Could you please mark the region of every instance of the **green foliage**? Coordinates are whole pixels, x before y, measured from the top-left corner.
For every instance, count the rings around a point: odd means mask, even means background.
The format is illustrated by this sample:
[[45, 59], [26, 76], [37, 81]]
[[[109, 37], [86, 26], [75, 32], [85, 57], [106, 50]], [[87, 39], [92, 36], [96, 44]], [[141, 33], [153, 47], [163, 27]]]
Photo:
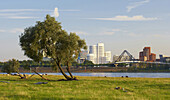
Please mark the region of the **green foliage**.
[[56, 62], [52, 62], [52, 69], [57, 72], [58, 70], [58, 68]]
[[70, 67], [71, 63], [71, 62], [75, 61], [76, 58], [77, 60], [79, 52], [81, 52], [81, 49], [86, 49], [87, 47], [85, 41], [86, 40], [79, 39], [81, 38], [77, 35], [75, 34], [77, 33], [72, 33], [68, 34], [65, 34], [65, 36], [59, 39], [59, 40], [56, 44], [56, 48], [57, 46], [56, 50], [58, 53], [56, 54], [60, 54], [55, 56], [59, 56], [56, 58], [64, 58], [61, 60], [63, 60], [62, 62], [67, 65], [67, 63]]
[[38, 21], [36, 25], [25, 29], [24, 33], [23, 33], [19, 36], [20, 38], [20, 45], [25, 55], [37, 62], [43, 61], [42, 60], [43, 56], [51, 57], [54, 61], [62, 63], [71, 62], [78, 57], [78, 55], [81, 50], [81, 49], [85, 49], [87, 48], [86, 45], [85, 40], [81, 40], [80, 37], [73, 33], [68, 34], [65, 30], [62, 30], [62, 28], [59, 22], [56, 21], [54, 17], [49, 17], [51, 16], [47, 15], [45, 21], [42, 22]]
[[129, 64], [123, 63], [119, 63], [118, 66], [121, 67], [125, 67]]
[[11, 60], [10, 60], [6, 63], [5, 64], [2, 68], [2, 72], [5, 72], [9, 74], [13, 72], [19, 72], [19, 70], [20, 64], [18, 60], [13, 59]]
[[3, 62], [0, 62], [0, 67], [1, 67], [5, 64]]
[[60, 34], [64, 31], [60, 28], [62, 28], [59, 22], [55, 21], [55, 18], [48, 15], [47, 14], [45, 21], [42, 22], [38, 21], [37, 22], [35, 26], [31, 26], [31, 27], [25, 29], [23, 33], [19, 36], [20, 38], [20, 45], [22, 49], [23, 50], [25, 55], [37, 62], [38, 62], [42, 61], [43, 57], [44, 56], [48, 56], [46, 55], [52, 56], [54, 54], [53, 49], [52, 51], [54, 45], [60, 36]]
[[20, 45], [25, 55], [37, 62], [42, 62], [43, 57], [51, 57], [51, 59], [55, 62], [53, 68], [54, 69], [56, 70], [58, 68], [54, 68], [58, 66], [63, 75], [68, 79], [67, 75], [64, 72], [61, 67], [61, 64], [65, 64], [68, 66], [70, 66], [72, 61], [73, 61], [77, 58], [79, 53], [82, 50], [80, 49], [84, 49], [88, 48], [86, 46], [85, 40], [81, 40], [80, 37], [73, 33], [68, 34], [65, 30], [63, 30], [59, 22], [56, 21], [54, 17], [52, 17], [49, 15], [47, 15], [45, 20], [42, 22], [38, 21], [35, 26], [30, 27], [25, 29], [23, 33], [19, 36], [20, 38]]
[[160, 72], [164, 72], [165, 70], [165, 72], [169, 70], [170, 66], [169, 64], [161, 64], [147, 63], [138, 63], [138, 65], [134, 64], [130, 65], [132, 66], [128, 68], [128, 71], [135, 72], [133, 71], [138, 72], [142, 72], [140, 71], [147, 72], [155, 72], [153, 71]]
[[29, 70], [32, 65], [33, 64], [29, 62], [31, 61], [27, 61], [25, 60], [21, 62], [22, 67], [25, 69]]
[[84, 61], [84, 65], [94, 65], [94, 63], [92, 61], [86, 60]]
[[77, 61], [73, 61], [72, 64], [72, 66], [77, 66], [81, 64], [77, 63]]

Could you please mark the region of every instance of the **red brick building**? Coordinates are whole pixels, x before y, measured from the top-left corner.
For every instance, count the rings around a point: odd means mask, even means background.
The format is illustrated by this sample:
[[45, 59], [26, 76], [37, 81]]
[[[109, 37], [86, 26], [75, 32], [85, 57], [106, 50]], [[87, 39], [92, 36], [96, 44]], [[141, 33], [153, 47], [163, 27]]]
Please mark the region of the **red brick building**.
[[143, 51], [139, 53], [139, 60], [142, 61], [148, 61], [152, 62], [156, 61], [156, 54], [152, 53], [151, 52], [151, 47], [144, 47]]

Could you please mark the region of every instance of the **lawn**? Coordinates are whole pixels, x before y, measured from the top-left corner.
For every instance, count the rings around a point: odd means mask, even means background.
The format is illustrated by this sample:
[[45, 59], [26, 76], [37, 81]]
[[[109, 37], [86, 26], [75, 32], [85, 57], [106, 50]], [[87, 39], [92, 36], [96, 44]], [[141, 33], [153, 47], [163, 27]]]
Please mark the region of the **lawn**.
[[[102, 99], [114, 100], [112, 99], [119, 100], [166, 100], [170, 99], [170, 78], [125, 78], [103, 77], [82, 77], [76, 76], [80, 80], [78, 81], [46, 81], [42, 79], [38, 76], [35, 76], [30, 79], [24, 80], [26, 79], [19, 79], [19, 77], [15, 76], [0, 75], [0, 100], [20, 100], [24, 99], [33, 100], [35, 99], [40, 100], [40, 99], [44, 100], [53, 99], [53, 100], [60, 99], [99, 99], [104, 100]], [[62, 76], [48, 75], [47, 78], [54, 80], [62, 79], [63, 77]], [[49, 82], [46, 84], [35, 84], [33, 83], [38, 83], [36, 82]], [[115, 89], [116, 87], [120, 87], [122, 89]], [[4, 83], [7, 82], [9, 83]]]

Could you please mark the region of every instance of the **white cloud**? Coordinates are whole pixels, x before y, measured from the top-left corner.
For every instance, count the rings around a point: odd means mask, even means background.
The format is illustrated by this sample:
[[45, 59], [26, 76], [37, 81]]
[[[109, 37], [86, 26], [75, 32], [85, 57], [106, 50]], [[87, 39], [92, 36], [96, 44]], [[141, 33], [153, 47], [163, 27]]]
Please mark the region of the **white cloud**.
[[41, 9], [0, 9], [0, 12], [30, 12], [39, 11], [37, 12], [44, 11], [51, 11], [53, 10]]
[[170, 34], [165, 34], [167, 33], [163, 34], [155, 34], [151, 35], [151, 37], [160, 38], [169, 38], [170, 36]]
[[[52, 12], [55, 10], [43, 9], [0, 9], [0, 12]], [[63, 9], [58, 11], [67, 12], [74, 12], [79, 11], [81, 10], [73, 9]]]
[[113, 35], [117, 32], [125, 32], [119, 29], [110, 29], [112, 30], [107, 31], [109, 30], [106, 31], [106, 30], [100, 33], [99, 35]]
[[24, 16], [10, 16], [6, 18], [13, 19], [35, 19], [40, 17], [36, 17]]
[[8, 31], [10, 33], [20, 33], [24, 32], [24, 29], [20, 28], [15, 28]]
[[58, 11], [69, 12], [76, 12], [81, 10], [73, 9], [66, 9], [64, 10], [60, 10]]
[[7, 12], [9, 13], [0, 12], [0, 17], [2, 18], [15, 19], [33, 19], [38, 18], [40, 17], [27, 16], [24, 15], [28, 13], [22, 12]]
[[169, 38], [170, 36], [170, 35], [160, 34], [150, 34], [148, 33], [147, 35], [138, 33], [139, 34], [135, 33], [129, 33], [128, 36], [135, 37], [143, 37], [147, 38], [145, 37], [150, 38]]
[[58, 8], [55, 8], [54, 11], [54, 16], [57, 17], [59, 16]]
[[144, 0], [142, 1], [137, 2], [133, 3], [132, 3], [128, 6], [127, 7], [127, 12], [129, 12], [133, 9], [146, 3], [150, 2], [150, 0]]
[[12, 28], [14, 29], [9, 29], [3, 30], [5, 29], [0, 29], [0, 32], [11, 33], [20, 33], [24, 32], [24, 29], [22, 28]]
[[17, 14], [9, 13], [0, 13], [0, 16], [13, 16]]
[[157, 20], [157, 18], [146, 18], [142, 15], [139, 15], [135, 16], [131, 16], [133, 17], [125, 16], [116, 16], [112, 18], [90, 18], [88, 19], [102, 20], [116, 21], [146, 21], [153, 20]]
[[64, 12], [72, 12], [79, 11], [81, 10], [72, 9], [68, 9], [58, 10], [58, 8], [53, 9], [55, 10], [43, 9], [0, 9], [0, 17], [2, 18], [17, 19], [32, 19], [39, 18], [41, 17], [36, 17], [24, 15], [27, 14], [29, 13], [27, 12], [31, 13], [29, 12], [33, 13], [44, 12], [53, 13], [51, 15], [55, 17], [58, 17], [59, 15], [59, 11]]
[[74, 32], [78, 35], [90, 35], [86, 32], [80, 31], [72, 31]]
[[5, 32], [5, 30], [1, 30], [0, 28], [0, 33], [3, 32]]
[[143, 35], [141, 34], [129, 33], [128, 35], [132, 37], [141, 37]]
[[155, 37], [162, 37], [162, 35], [158, 34], [155, 34], [151, 36]]
[[114, 32], [122, 31], [120, 29], [112, 29], [113, 33]]
[[107, 31], [105, 32], [104, 32], [100, 35], [114, 35], [116, 33], [112, 31]]

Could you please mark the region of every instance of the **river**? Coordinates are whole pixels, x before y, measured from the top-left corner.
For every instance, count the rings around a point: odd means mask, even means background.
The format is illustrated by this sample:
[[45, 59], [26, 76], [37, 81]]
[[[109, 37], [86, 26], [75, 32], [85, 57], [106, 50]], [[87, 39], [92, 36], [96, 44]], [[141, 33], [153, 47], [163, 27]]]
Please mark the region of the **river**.
[[[124, 76], [133, 77], [150, 78], [170, 78], [170, 73], [71, 73], [75, 76], [87, 76], [102, 77], [123, 77], [121, 76], [126, 77]], [[40, 74], [55, 75], [63, 75], [60, 73], [40, 73]], [[26, 74], [34, 74], [32, 73], [23, 73]], [[7, 74], [5, 73], [0, 73], [1, 74]], [[23, 74], [22, 72], [21, 74]], [[68, 74], [67, 72], [66, 74]]]

